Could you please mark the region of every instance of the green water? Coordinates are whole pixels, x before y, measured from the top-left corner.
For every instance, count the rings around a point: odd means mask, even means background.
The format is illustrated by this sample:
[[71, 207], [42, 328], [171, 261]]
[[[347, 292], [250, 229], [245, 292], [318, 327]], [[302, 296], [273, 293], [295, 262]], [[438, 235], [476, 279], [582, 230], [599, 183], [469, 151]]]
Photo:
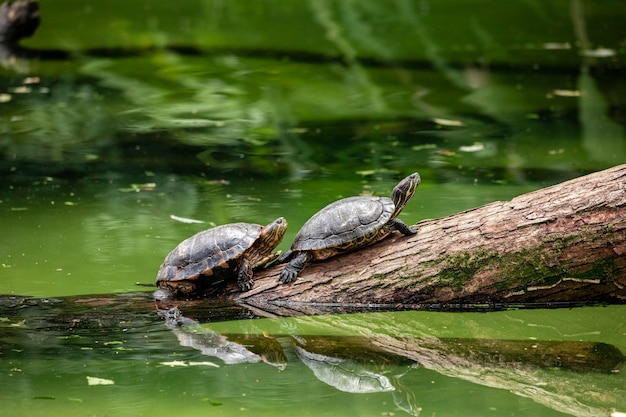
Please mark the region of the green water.
[[[2, 353], [2, 415], [142, 415], [171, 413], [233, 415], [247, 412], [256, 415], [274, 415], [278, 410], [285, 415], [403, 415], [424, 413], [428, 415], [604, 415], [608, 406], [622, 409], [626, 385], [623, 373], [545, 368], [540, 363], [528, 364], [478, 361], [462, 354], [457, 357], [457, 344], [464, 340], [513, 340], [533, 346], [541, 341], [584, 342], [605, 342], [624, 350], [626, 308], [614, 307], [475, 313], [398, 312], [275, 319], [252, 319], [206, 323], [192, 334], [198, 339], [218, 332], [259, 354], [257, 341], [271, 339], [281, 354], [281, 360], [264, 362], [254, 355], [239, 363], [209, 352], [210, 343], [191, 345], [189, 339], [176, 336], [158, 318], [139, 323], [129, 320], [113, 327], [88, 330], [76, 322], [71, 330], [37, 332], [27, 327], [36, 320], [32, 314], [26, 324], [2, 322], [2, 344], [13, 348]], [[344, 336], [353, 341], [331, 355], [332, 360], [343, 360], [340, 369], [362, 370], [361, 384], [373, 374], [388, 379], [389, 390], [350, 392], [339, 388], [341, 381], [325, 378], [326, 374], [301, 357], [295, 346], [304, 339], [307, 349], [315, 339], [324, 346], [341, 341]], [[418, 347], [408, 358], [377, 353], [367, 355], [362, 343], [392, 344], [395, 339], [406, 345], [416, 341]], [[429, 347], [436, 340], [445, 341], [455, 337], [451, 352]], [[243, 341], [235, 335], [248, 335]]]
[[[210, 226], [239, 221], [265, 224], [282, 215], [291, 224], [279, 249], [286, 250], [299, 228], [315, 211], [338, 198], [361, 194], [388, 195], [401, 177], [419, 170], [423, 183], [400, 217], [407, 223], [444, 216], [544, 187], [626, 162], [623, 6], [620, 1], [474, 2], [459, 1], [257, 1], [109, 2], [41, 1], [42, 25], [33, 37], [20, 43], [30, 51], [9, 50], [0, 68], [0, 294], [45, 297], [122, 293], [145, 290], [136, 283], [152, 283], [163, 258], [179, 241]], [[81, 317], [59, 317], [59, 311], [31, 307], [3, 309], [0, 319], [0, 416], [39, 415], [280, 415], [575, 416], [608, 415], [613, 408], [626, 413], [625, 373], [564, 369], [531, 361], [494, 363], [432, 347], [432, 340], [472, 347], [475, 340], [531, 342], [553, 341], [605, 343], [626, 354], [626, 308], [619, 306], [479, 313], [395, 312], [291, 318], [248, 318], [220, 315], [217, 307], [197, 319], [208, 334], [237, 335], [245, 348], [270, 338], [282, 353], [280, 364], [257, 360], [232, 365], [195, 347], [182, 344], [178, 334], [152, 311], [137, 321], [113, 314], [114, 322], [81, 327]], [[388, 390], [364, 393], [346, 392], [319, 377], [331, 368], [313, 369], [297, 349], [298, 341], [320, 336], [327, 347], [340, 340], [343, 352], [334, 358], [355, 372], [354, 366], [393, 384]], [[350, 344], [356, 336], [367, 345], [407, 343], [407, 352], [373, 359]], [[110, 385], [89, 385], [87, 376], [112, 381]], [[203, 223], [183, 223], [175, 218], [194, 219]]]

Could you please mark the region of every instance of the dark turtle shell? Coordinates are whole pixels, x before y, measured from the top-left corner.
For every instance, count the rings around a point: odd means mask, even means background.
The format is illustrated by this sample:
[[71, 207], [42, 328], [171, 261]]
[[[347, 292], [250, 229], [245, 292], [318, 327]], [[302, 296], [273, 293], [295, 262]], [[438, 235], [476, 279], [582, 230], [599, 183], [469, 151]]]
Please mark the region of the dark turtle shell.
[[392, 200], [386, 197], [358, 196], [343, 199], [330, 204], [318, 212], [305, 223], [295, 238], [291, 248], [292, 251], [315, 251], [312, 255], [316, 259], [324, 259], [344, 250], [348, 250], [353, 247], [359, 247], [381, 239], [388, 234], [390, 230], [383, 230], [383, 226], [389, 222], [394, 212], [395, 206]]
[[274, 259], [278, 255], [272, 254], [272, 250], [280, 243], [287, 227], [287, 223], [284, 218], [279, 218], [265, 227], [257, 224], [243, 223], [236, 223], [218, 226], [198, 233], [186, 239], [167, 255], [157, 274], [156, 285], [162, 288], [168, 288], [176, 293], [188, 294], [195, 291], [199, 287], [209, 286], [233, 277], [239, 276], [239, 285], [243, 291], [248, 290], [252, 287], [252, 269]]
[[157, 275], [157, 281], [169, 281], [192, 280], [198, 279], [201, 275], [208, 276], [214, 275], [212, 269], [231, 269], [237, 266], [231, 262], [238, 259], [256, 240], [259, 236], [263, 226], [255, 224], [243, 223], [233, 223], [202, 231], [184, 240], [173, 250], [167, 255]]

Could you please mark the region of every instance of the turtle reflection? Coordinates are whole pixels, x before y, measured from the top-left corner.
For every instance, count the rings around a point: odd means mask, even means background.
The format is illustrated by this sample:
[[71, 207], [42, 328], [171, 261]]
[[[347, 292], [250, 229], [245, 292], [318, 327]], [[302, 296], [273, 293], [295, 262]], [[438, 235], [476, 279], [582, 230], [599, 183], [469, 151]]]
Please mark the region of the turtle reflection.
[[161, 312], [166, 324], [176, 336], [181, 346], [190, 347], [199, 351], [204, 355], [219, 358], [226, 364], [255, 363], [262, 361], [283, 370], [286, 366], [287, 360], [280, 344], [276, 339], [262, 334], [224, 335], [206, 329], [197, 322], [182, 315], [177, 306]]
[[404, 386], [401, 379], [409, 370], [418, 367], [415, 362], [381, 350], [369, 343], [366, 338], [350, 337], [322, 337], [292, 336], [296, 353], [299, 358], [313, 373], [319, 380], [341, 391], [353, 393], [364, 393], [391, 392], [394, 402], [398, 408], [411, 415], [418, 416], [421, 410], [416, 401], [414, 394]]

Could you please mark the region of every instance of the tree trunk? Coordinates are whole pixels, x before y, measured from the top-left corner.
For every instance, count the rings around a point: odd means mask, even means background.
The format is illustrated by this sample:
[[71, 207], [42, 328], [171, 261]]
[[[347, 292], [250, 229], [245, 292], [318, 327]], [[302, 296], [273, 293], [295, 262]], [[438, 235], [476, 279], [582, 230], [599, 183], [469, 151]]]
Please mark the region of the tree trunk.
[[401, 308], [440, 307], [468, 304], [546, 304], [598, 302], [620, 303], [626, 301], [626, 164], [616, 167], [523, 195], [506, 202], [497, 202], [439, 219], [424, 220], [418, 223], [420, 230], [415, 236], [406, 237], [396, 233], [391, 238], [367, 248], [309, 265], [294, 284], [278, 285], [278, 276], [284, 265], [277, 265], [256, 272], [254, 289], [242, 294], [234, 285], [227, 287], [225, 295], [229, 298], [281, 314], [295, 309], [304, 312], [330, 306], [356, 306], [379, 305]]

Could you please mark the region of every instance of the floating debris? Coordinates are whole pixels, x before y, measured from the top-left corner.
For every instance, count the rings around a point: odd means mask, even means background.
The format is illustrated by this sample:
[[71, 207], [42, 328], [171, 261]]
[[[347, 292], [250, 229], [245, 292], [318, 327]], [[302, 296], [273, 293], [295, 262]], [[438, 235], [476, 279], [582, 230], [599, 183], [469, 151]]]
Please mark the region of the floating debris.
[[578, 97], [581, 95], [579, 90], [575, 90], [556, 89], [552, 91], [552, 94], [556, 96], [567, 97]]
[[207, 397], [204, 397], [200, 399], [200, 401], [208, 403], [213, 406], [221, 406], [223, 403], [213, 399], [211, 399]]
[[171, 214], [170, 217], [170, 219], [184, 223], [188, 224], [199, 223], [204, 223], [204, 221], [200, 220], [182, 217], [181, 217]]
[[464, 125], [462, 121], [461, 120], [457, 120], [440, 118], [433, 118], [432, 121], [437, 124], [442, 126], [459, 127]]
[[187, 363], [183, 361], [179, 361], [175, 360], [176, 361], [163, 362], [159, 362], [159, 365], [174, 367], [185, 367], [189, 366]]
[[209, 361], [204, 361], [200, 362], [188, 362], [189, 366], [209, 366], [218, 368], [221, 367], [217, 364]]
[[571, 49], [571, 44], [568, 42], [548, 42], [543, 45], [544, 49], [551, 50], [566, 50]]
[[9, 93], [10, 92], [17, 94], [28, 94], [33, 90], [29, 87], [25, 86], [21, 86], [17, 87], [14, 87], [9, 89]]
[[483, 143], [479, 142], [474, 142], [472, 145], [460, 146], [459, 149], [460, 152], [465, 152], [469, 153], [476, 152], [484, 150], [485, 147]]
[[174, 367], [200, 366], [209, 366], [218, 368], [221, 367], [217, 364], [213, 362], [208, 361], [196, 362], [189, 362], [174, 360], [175, 361], [163, 362], [159, 362], [159, 365]]
[[582, 50], [580, 54], [585, 57], [600, 58], [614, 57], [616, 54], [615, 50], [610, 49], [606, 48], [599, 48], [597, 49], [588, 49]]
[[119, 191], [124, 192], [130, 192], [149, 191], [153, 191], [156, 187], [156, 183], [145, 183], [141, 184], [131, 184], [130, 187], [124, 188], [120, 188]]

